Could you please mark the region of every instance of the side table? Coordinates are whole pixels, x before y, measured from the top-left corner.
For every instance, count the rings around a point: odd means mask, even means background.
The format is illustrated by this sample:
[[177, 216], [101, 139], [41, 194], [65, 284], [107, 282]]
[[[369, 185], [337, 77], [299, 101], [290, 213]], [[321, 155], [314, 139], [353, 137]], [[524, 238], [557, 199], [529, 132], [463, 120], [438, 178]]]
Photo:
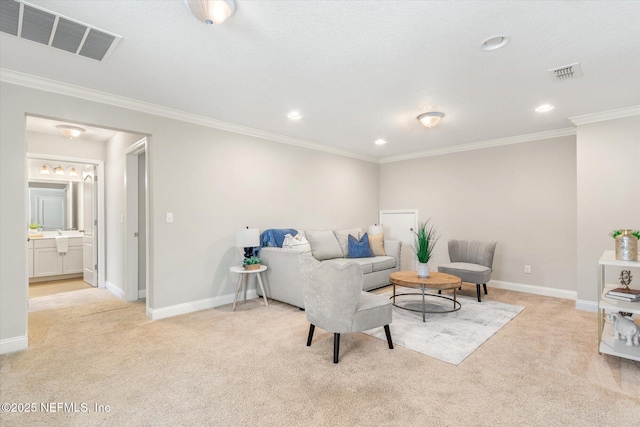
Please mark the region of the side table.
[[265, 265], [261, 265], [260, 268], [252, 270], [245, 270], [244, 267], [238, 266], [234, 266], [230, 267], [230, 272], [239, 274], [239, 277], [233, 305], [233, 310], [235, 312], [239, 291], [242, 284], [244, 291], [244, 300], [246, 303], [246, 298], [248, 278], [250, 274], [256, 274], [259, 285], [262, 291], [263, 296], [266, 308], [268, 308], [268, 302], [261, 276], [261, 273], [267, 270], [268, 267]]

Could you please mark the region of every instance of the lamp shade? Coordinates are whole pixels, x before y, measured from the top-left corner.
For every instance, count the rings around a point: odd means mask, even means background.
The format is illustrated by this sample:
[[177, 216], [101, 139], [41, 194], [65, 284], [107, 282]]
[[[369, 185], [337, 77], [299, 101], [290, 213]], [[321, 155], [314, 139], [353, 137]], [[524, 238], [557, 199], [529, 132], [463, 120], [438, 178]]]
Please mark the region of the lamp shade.
[[370, 236], [374, 236], [379, 234], [383, 234], [384, 230], [383, 226], [381, 225], [376, 225], [378, 224], [371, 226], [368, 227], [368, 235]]
[[208, 25], [216, 25], [222, 23], [234, 13], [235, 9], [235, 4], [234, 0], [184, 0], [187, 6], [198, 20]]
[[440, 112], [428, 112], [420, 115], [416, 118], [426, 127], [431, 128], [437, 125], [440, 121], [444, 114]]
[[237, 235], [236, 246], [244, 248], [249, 247], [256, 247], [260, 246], [259, 228], [246, 228], [238, 231]]

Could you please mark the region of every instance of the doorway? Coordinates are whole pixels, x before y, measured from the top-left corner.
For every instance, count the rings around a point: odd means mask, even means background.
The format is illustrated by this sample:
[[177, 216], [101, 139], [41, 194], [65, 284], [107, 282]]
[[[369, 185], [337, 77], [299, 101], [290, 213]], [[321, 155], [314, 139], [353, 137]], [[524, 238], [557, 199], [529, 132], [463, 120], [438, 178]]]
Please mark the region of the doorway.
[[414, 232], [418, 227], [418, 209], [407, 209], [405, 210], [381, 210], [379, 214], [379, 220], [384, 229], [385, 238], [402, 241], [402, 246], [400, 264], [400, 269], [412, 271], [416, 270], [416, 264], [414, 246]]
[[125, 192], [125, 279], [124, 288], [126, 301], [135, 301], [139, 299], [146, 299], [148, 304], [147, 268], [148, 226], [148, 193], [147, 182], [148, 158], [146, 154], [147, 146], [147, 138], [143, 138], [126, 149]]

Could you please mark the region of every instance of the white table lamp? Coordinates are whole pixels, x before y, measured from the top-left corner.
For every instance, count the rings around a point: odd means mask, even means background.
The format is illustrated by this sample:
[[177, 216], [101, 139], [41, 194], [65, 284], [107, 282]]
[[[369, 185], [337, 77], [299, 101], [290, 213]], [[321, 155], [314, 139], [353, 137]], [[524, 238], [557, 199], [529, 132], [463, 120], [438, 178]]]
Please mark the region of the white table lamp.
[[238, 231], [237, 235], [236, 246], [239, 247], [244, 248], [244, 258], [250, 258], [253, 254], [253, 248], [260, 246], [260, 242], [259, 229], [246, 227], [245, 229]]

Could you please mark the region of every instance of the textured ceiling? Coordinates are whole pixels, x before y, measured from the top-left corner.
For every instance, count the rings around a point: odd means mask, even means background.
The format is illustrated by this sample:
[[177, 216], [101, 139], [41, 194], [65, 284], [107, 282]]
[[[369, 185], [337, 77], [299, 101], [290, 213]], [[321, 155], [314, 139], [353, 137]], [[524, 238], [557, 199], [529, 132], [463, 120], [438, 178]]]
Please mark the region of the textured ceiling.
[[[571, 117], [640, 105], [640, 1], [483, 1], [467, 2], [407, 1], [237, 1], [236, 13], [223, 25], [209, 27], [197, 21], [182, 1], [46, 1], [29, 2], [123, 37], [117, 48], [105, 62], [94, 61], [1, 33], [0, 60], [1, 68], [51, 79], [332, 147], [370, 158], [385, 158], [495, 139], [569, 128]], [[552, 68], [580, 61], [584, 76], [562, 82], [554, 81], [547, 71]], [[417, 114], [435, 110], [446, 114], [439, 126], [427, 130], [416, 119]], [[480, 50], [482, 41], [500, 33], [512, 38], [508, 46], [496, 51]], [[533, 110], [542, 103], [555, 104], [555, 109], [543, 115]], [[293, 109], [302, 112], [302, 120], [292, 121], [285, 116]], [[385, 146], [373, 145], [378, 137], [389, 141]]]

